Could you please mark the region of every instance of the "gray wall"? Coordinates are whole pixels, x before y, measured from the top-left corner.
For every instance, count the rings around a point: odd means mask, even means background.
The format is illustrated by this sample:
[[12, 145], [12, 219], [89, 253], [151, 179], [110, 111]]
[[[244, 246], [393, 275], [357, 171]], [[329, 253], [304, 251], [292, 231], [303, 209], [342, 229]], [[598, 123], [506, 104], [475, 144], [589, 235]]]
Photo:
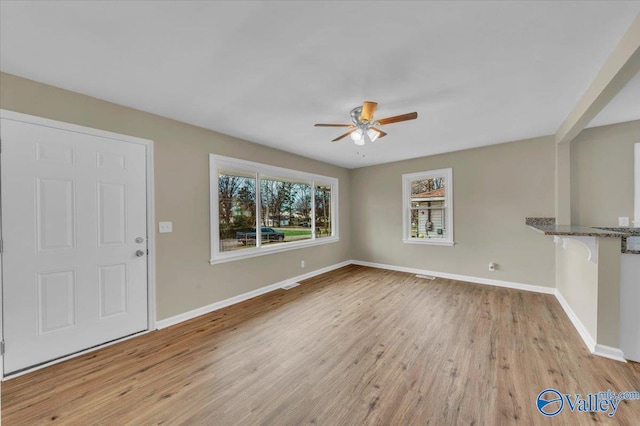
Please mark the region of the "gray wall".
[[[554, 192], [555, 152], [553, 136], [544, 137], [357, 169], [351, 171], [140, 111], [2, 73], [0, 77], [0, 108], [110, 131], [155, 140], [156, 217], [158, 221], [171, 220], [174, 224], [174, 233], [157, 235], [157, 318], [163, 319], [316, 269], [351, 259], [492, 279], [551, 287], [555, 286], [555, 251], [551, 238], [535, 233], [524, 225], [525, 216], [554, 216]], [[340, 180], [340, 242], [212, 266], [208, 262], [210, 256], [208, 153], [240, 158], [335, 177]], [[640, 121], [584, 130], [571, 145], [571, 194], [573, 222], [581, 224], [616, 225], [618, 216], [633, 216], [633, 143], [640, 141]], [[402, 174], [444, 168], [453, 167], [456, 246], [427, 246], [402, 243]], [[500, 264], [497, 271], [489, 273], [487, 265], [492, 261]], [[299, 267], [301, 259], [308, 265], [304, 270]]]
[[556, 250], [556, 288], [564, 298], [595, 344], [597, 340], [598, 322], [598, 266], [588, 260], [589, 252], [586, 246], [572, 239], [567, 239], [564, 243], [567, 248], [563, 248], [562, 243], [558, 243]]
[[[354, 259], [371, 262], [528, 284], [551, 287], [555, 285], [555, 251], [551, 238], [535, 232], [524, 225], [525, 216], [554, 217], [554, 193], [555, 147], [553, 137], [545, 137], [356, 169], [352, 171], [351, 204], [352, 253]], [[453, 167], [454, 197], [454, 238], [456, 245], [452, 247], [402, 243], [402, 174]], [[488, 272], [488, 264], [493, 261], [500, 265], [496, 272]]]
[[618, 226], [618, 217], [628, 217], [633, 221], [634, 211], [634, 143], [640, 142], [640, 120], [588, 129], [581, 132], [571, 143], [571, 223], [575, 225], [596, 226]]
[[[173, 221], [173, 234], [156, 234], [157, 250], [157, 319], [163, 319], [314, 270], [350, 259], [349, 193], [350, 187], [348, 170], [266, 147], [179, 122], [3, 73], [0, 76], [0, 108], [75, 124], [153, 140], [155, 148], [155, 212], [157, 221]], [[338, 178], [340, 190], [340, 242], [211, 266], [209, 262], [210, 255], [209, 188], [209, 152]], [[306, 260], [306, 269], [300, 269], [300, 260]]]

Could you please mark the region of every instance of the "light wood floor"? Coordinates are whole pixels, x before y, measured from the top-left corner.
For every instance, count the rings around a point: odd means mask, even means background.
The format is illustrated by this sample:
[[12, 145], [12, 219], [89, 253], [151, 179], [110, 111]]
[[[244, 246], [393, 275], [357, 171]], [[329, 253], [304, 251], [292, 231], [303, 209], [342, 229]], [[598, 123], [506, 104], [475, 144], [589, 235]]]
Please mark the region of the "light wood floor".
[[535, 408], [538, 392], [550, 386], [562, 392], [586, 394], [601, 391], [640, 391], [640, 364], [622, 363], [590, 355], [553, 296], [438, 279], [434, 281], [419, 279], [410, 274], [351, 266], [306, 281], [290, 291], [280, 290], [161, 331], [154, 332], [6, 382], [2, 385], [2, 421], [4, 425], [75, 424], [303, 425], [373, 425], [495, 425], [640, 424], [640, 401], [623, 402], [613, 420], [602, 414], [578, 414], [565, 410], [555, 418], [543, 418]]

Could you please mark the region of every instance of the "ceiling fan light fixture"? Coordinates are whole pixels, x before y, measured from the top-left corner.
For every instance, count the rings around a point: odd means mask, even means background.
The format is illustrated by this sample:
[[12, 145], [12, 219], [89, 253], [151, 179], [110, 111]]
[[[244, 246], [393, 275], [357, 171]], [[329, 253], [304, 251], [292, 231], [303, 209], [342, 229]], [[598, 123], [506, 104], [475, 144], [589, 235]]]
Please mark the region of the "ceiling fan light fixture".
[[355, 129], [350, 135], [351, 139], [353, 140], [356, 145], [364, 145], [365, 143], [363, 136], [363, 133], [361, 129]]
[[380, 133], [377, 131], [373, 129], [368, 129], [367, 132], [367, 134], [372, 143], [373, 142], [380, 136]]

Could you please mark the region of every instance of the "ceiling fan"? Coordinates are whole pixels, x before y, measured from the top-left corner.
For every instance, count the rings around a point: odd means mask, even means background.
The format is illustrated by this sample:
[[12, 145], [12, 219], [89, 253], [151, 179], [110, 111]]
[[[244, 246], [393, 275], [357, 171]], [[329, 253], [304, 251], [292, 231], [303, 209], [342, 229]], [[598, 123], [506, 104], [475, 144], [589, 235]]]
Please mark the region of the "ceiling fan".
[[417, 112], [413, 112], [396, 116], [375, 120], [373, 119], [373, 115], [377, 106], [376, 102], [365, 101], [362, 106], [358, 106], [350, 111], [352, 124], [315, 124], [315, 127], [346, 127], [350, 130], [331, 141], [336, 142], [350, 135], [356, 145], [363, 145], [374, 141], [378, 138], [386, 136], [388, 134], [375, 127], [409, 120], [417, 119]]

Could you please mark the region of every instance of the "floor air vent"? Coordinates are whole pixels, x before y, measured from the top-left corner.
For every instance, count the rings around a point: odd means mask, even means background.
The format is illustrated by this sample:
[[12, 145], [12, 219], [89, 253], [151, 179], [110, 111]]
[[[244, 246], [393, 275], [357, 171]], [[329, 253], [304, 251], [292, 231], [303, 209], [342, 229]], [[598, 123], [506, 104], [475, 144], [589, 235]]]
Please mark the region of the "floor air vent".
[[417, 278], [432, 280], [435, 280], [436, 278], [435, 276], [425, 275], [418, 274], [414, 276]]
[[281, 288], [285, 290], [287, 290], [291, 289], [300, 285], [298, 282], [294, 282], [282, 286]]

